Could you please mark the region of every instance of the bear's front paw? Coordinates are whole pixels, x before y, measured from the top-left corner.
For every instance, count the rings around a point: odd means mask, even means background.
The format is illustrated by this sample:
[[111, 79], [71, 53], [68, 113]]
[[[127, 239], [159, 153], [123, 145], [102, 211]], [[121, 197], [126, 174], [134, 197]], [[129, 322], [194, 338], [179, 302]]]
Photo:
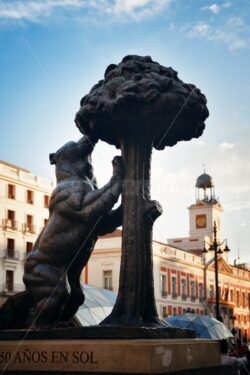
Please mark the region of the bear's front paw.
[[124, 176], [124, 166], [123, 161], [121, 156], [115, 156], [112, 161], [113, 169], [113, 176], [117, 178], [123, 178]]

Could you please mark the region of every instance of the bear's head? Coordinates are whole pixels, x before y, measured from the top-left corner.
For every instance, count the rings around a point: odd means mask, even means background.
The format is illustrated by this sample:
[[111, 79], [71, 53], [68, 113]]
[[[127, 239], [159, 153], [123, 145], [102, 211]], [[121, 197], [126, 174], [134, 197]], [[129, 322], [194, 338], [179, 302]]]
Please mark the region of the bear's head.
[[58, 181], [75, 176], [82, 178], [82, 179], [91, 180], [94, 185], [97, 183], [93, 174], [93, 168], [91, 163], [92, 161], [91, 156], [96, 140], [89, 139], [88, 137], [84, 136], [77, 142], [72, 141], [68, 142], [59, 149], [56, 153], [52, 153], [49, 155], [50, 163], [56, 165], [56, 177]]

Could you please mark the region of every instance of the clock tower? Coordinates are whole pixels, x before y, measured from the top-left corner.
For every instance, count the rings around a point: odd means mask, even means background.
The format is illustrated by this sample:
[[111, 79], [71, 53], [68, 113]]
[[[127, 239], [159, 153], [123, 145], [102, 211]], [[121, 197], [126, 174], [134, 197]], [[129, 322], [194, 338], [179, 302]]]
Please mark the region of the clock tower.
[[221, 239], [221, 216], [223, 209], [219, 201], [215, 196], [214, 183], [212, 177], [204, 172], [204, 173], [197, 178], [195, 188], [196, 186], [196, 202], [189, 207], [189, 218], [190, 238], [195, 237], [201, 238], [208, 237], [213, 241], [213, 226], [216, 221], [218, 241]]

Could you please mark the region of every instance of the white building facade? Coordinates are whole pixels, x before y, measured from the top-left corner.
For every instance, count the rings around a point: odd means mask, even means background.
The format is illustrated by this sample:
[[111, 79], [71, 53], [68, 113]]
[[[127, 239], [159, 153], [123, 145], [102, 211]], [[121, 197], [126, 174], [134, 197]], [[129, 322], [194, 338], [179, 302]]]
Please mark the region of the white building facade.
[[24, 290], [24, 285], [22, 281], [24, 262], [28, 253], [32, 250], [33, 245], [38, 235], [46, 223], [49, 215], [48, 209], [50, 197], [53, 187], [53, 181], [32, 175], [28, 170], [2, 161], [0, 161], [0, 301], [5, 299], [9, 295]]

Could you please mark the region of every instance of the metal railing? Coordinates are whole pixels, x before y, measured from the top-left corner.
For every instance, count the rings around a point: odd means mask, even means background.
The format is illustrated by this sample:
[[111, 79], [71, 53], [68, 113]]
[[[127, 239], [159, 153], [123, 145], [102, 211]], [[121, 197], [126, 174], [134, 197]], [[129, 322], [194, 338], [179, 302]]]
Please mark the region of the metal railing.
[[28, 233], [30, 233], [35, 234], [36, 232], [36, 226], [32, 224], [26, 223], [24, 224], [23, 225], [23, 232]]
[[18, 222], [16, 220], [8, 219], [3, 219], [2, 224], [4, 229], [8, 229], [17, 230], [18, 228]]
[[183, 300], [187, 300], [187, 294], [184, 294], [184, 292], [181, 296], [182, 301]]
[[3, 257], [4, 259], [8, 259], [19, 260], [19, 251], [12, 249], [4, 249], [3, 252]]
[[25, 290], [25, 288], [24, 284], [17, 284], [10, 282], [8, 283], [0, 284], [0, 292], [1, 294], [16, 293], [21, 292]]
[[191, 295], [190, 297], [191, 301], [195, 302], [194, 301], [196, 300], [196, 296], [195, 295]]
[[167, 296], [167, 291], [161, 291], [161, 297], [162, 297], [166, 298]]
[[177, 299], [177, 293], [176, 292], [172, 292], [172, 297], [173, 299]]

